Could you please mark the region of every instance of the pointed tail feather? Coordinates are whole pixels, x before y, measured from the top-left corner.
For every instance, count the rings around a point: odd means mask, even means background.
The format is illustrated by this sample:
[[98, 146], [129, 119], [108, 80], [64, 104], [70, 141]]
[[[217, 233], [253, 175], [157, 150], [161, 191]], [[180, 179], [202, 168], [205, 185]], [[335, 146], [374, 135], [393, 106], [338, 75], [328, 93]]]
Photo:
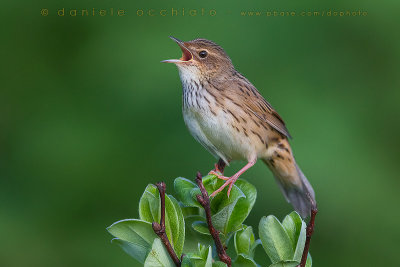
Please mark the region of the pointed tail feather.
[[311, 214], [311, 209], [316, 208], [316, 204], [315, 195], [314, 191], [311, 185], [303, 173], [295, 162], [295, 170], [289, 177], [286, 171], [284, 176], [277, 166], [271, 165], [270, 161], [266, 160], [263, 160], [272, 171], [281, 190], [287, 201], [291, 203], [295, 210], [300, 214], [302, 218], [305, 218]]

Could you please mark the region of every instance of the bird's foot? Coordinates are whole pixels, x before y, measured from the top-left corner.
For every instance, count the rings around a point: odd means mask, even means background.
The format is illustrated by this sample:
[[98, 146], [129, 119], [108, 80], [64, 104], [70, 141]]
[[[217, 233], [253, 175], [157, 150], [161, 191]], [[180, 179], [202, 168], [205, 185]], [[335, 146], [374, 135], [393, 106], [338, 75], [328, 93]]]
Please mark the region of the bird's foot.
[[220, 188], [214, 191], [211, 195], [211, 197], [213, 197], [217, 194], [223, 190], [224, 190], [225, 187], [229, 185], [228, 191], [227, 194], [228, 198], [229, 196], [231, 191], [234, 184], [238, 178], [237, 174], [231, 177], [227, 177], [219, 174], [213, 171], [211, 171], [210, 174], [216, 175], [218, 178], [226, 181]]
[[230, 179], [230, 177], [227, 177], [222, 174], [221, 173], [221, 172], [217, 170], [213, 170], [209, 172], [209, 175], [213, 175], [217, 176], [217, 178], [224, 180], [225, 180], [225, 181]]
[[[221, 174], [225, 173], [224, 172], [223, 168], [222, 171], [219, 167], [219, 165], [220, 164], [216, 163], [214, 165], [215, 168], [211, 171], [210, 172], [209, 174], [212, 174], [217, 175], [217, 173]], [[212, 172], [214, 173], [211, 173]]]

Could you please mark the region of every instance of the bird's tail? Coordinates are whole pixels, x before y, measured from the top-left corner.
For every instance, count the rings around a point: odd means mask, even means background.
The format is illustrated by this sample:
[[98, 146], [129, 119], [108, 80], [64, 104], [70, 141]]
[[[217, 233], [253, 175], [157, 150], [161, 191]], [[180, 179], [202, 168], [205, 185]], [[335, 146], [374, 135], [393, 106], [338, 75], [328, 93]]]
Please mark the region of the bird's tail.
[[312, 209], [316, 208], [316, 204], [315, 195], [314, 191], [311, 185], [292, 157], [289, 162], [283, 158], [279, 157], [277, 158], [263, 159], [263, 160], [273, 173], [277, 181], [279, 186], [287, 201], [291, 203], [296, 211], [300, 214], [303, 219], [310, 215]]

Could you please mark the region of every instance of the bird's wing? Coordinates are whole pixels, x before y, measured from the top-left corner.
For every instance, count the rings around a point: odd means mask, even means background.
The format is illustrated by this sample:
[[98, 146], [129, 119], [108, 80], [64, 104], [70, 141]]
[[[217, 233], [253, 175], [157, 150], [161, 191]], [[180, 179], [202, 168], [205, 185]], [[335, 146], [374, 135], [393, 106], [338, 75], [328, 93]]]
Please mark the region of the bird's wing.
[[[234, 84], [230, 82], [229, 91], [235, 94], [239, 94], [239, 96], [245, 103], [243, 108], [245, 108], [252, 113], [263, 122], [267, 123], [276, 130], [287, 137], [292, 138], [287, 129], [283, 120], [277, 112], [273, 108], [263, 97], [254, 86], [246, 79], [241, 74]], [[232, 84], [236, 85], [232, 87]], [[232, 88], [236, 86], [238, 88]]]

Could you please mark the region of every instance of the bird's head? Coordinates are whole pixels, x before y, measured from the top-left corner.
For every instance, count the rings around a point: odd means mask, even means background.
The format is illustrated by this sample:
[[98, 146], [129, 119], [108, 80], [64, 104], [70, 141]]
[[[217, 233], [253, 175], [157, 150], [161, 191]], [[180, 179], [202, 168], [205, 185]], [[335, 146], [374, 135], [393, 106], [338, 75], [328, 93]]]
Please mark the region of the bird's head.
[[184, 42], [174, 37], [170, 36], [170, 38], [176, 42], [180, 47], [182, 51], [182, 57], [179, 59], [172, 59], [161, 61], [167, 63], [172, 63], [176, 64], [180, 71], [186, 74], [200, 75], [204, 78], [208, 78], [228, 72], [231, 72], [234, 68], [229, 57], [221, 47], [212, 41], [205, 39], [196, 39], [188, 42]]

